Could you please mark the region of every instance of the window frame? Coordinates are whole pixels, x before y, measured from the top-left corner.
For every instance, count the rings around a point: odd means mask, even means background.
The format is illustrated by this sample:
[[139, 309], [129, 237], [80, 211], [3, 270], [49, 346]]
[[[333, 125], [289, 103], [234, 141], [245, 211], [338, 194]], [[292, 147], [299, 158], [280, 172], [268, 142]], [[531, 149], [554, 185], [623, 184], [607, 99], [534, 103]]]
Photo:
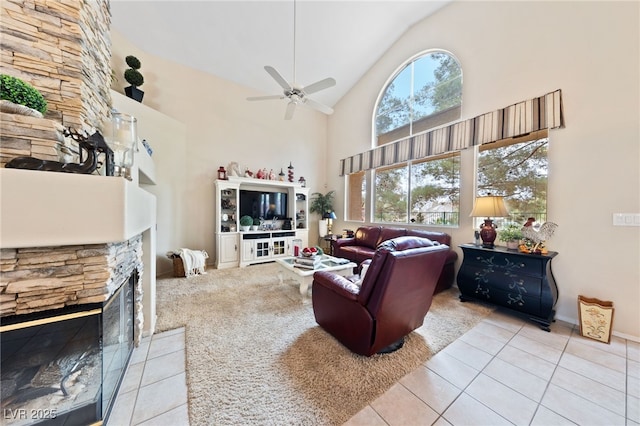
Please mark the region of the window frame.
[[[463, 100], [464, 75], [460, 61], [454, 54], [447, 50], [438, 48], [433, 48], [422, 51], [410, 57], [399, 66], [395, 70], [385, 82], [382, 88], [379, 92], [373, 107], [371, 133], [372, 137], [371, 144], [371, 148], [375, 148], [390, 143], [396, 142], [407, 137], [410, 137], [442, 125], [454, 122], [460, 118]], [[416, 61], [430, 54], [444, 54], [448, 55], [455, 60], [460, 69], [460, 78], [461, 82], [460, 97], [460, 102], [457, 106], [444, 109], [415, 121], [410, 120], [409, 125], [409, 133], [406, 135], [401, 135], [392, 139], [387, 140], [382, 143], [378, 143], [377, 126], [378, 109], [389, 87], [395, 80], [405, 69]], [[413, 131], [414, 124], [420, 122], [420, 120], [430, 120], [426, 127], [422, 126], [419, 131]], [[411, 81], [412, 93], [413, 91], [414, 81], [413, 76]], [[399, 129], [399, 128], [390, 131], [382, 135], [390, 133]]]
[[[498, 140], [494, 142], [483, 144], [476, 147], [475, 155], [474, 192], [475, 196], [486, 195], [488, 193], [479, 193], [479, 183], [478, 181], [480, 173], [480, 154], [486, 151], [503, 148], [505, 147], [543, 140], [546, 140], [546, 170], [545, 207], [544, 212], [522, 212], [521, 215], [529, 216], [533, 216], [539, 224], [545, 222], [548, 216], [548, 194], [549, 182], [548, 178], [549, 170], [549, 155], [548, 150], [550, 139], [548, 129], [544, 129], [519, 137]], [[505, 224], [516, 223], [524, 224], [526, 220], [525, 216], [517, 217], [510, 211], [509, 217], [505, 218], [495, 218], [494, 221], [499, 228], [504, 227]], [[474, 227], [478, 226], [483, 222], [482, 218], [475, 218], [474, 223]], [[505, 197], [505, 201], [509, 210], [509, 197]], [[499, 193], [495, 194], [491, 195], [504, 195]]]

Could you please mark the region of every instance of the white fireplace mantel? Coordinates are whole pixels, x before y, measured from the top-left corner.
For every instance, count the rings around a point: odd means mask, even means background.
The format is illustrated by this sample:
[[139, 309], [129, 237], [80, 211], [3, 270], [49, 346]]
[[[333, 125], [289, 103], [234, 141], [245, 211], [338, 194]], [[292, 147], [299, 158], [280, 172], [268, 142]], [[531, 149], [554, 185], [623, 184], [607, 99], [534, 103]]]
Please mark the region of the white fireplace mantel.
[[0, 248], [13, 248], [55, 246], [116, 242], [124, 241], [142, 232], [155, 225], [156, 209], [156, 197], [135, 184], [121, 177], [109, 177], [90, 175], [1, 168], [0, 173]]
[[121, 177], [114, 177], [68, 173], [0, 168], [0, 248], [7, 249], [113, 243], [125, 241], [141, 233], [143, 237], [143, 261], [144, 267], [142, 281], [143, 291], [144, 335], [153, 334], [155, 328], [156, 220], [156, 197], [138, 186], [136, 181], [129, 181]]

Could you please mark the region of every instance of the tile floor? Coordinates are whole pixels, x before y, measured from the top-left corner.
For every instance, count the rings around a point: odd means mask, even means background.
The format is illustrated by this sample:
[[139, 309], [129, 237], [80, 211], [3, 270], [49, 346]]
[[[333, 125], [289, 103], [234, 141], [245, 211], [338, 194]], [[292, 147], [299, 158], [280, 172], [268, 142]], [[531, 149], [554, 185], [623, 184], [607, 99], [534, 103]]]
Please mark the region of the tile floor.
[[[610, 345], [581, 337], [576, 327], [560, 322], [553, 323], [551, 333], [544, 332], [534, 325], [497, 311], [400, 381], [349, 420], [346, 426], [405, 425], [580, 425], [617, 425], [640, 426], [640, 343], [613, 337]], [[106, 425], [188, 425], [184, 363], [184, 329], [155, 335], [136, 348], [112, 414]]]
[[108, 426], [143, 425], [143, 426], [188, 425], [187, 391], [185, 365], [185, 334], [184, 327], [143, 338], [140, 346], [134, 349], [129, 365], [111, 413], [105, 424]]

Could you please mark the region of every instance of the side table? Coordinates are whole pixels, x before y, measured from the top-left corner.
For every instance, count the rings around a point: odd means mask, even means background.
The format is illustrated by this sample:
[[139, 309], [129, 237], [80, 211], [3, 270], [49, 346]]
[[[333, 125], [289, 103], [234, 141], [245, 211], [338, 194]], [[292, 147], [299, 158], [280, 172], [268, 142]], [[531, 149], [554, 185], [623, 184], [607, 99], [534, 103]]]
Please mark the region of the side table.
[[320, 242], [320, 244], [325, 253], [330, 255], [333, 256], [334, 252], [333, 242], [337, 240], [339, 238], [338, 235], [333, 234], [329, 234], [319, 238]]
[[471, 244], [464, 244], [459, 246], [463, 251], [464, 257], [457, 276], [457, 285], [461, 293], [459, 297], [461, 301], [474, 300], [481, 300], [507, 308], [535, 322], [545, 331], [550, 331], [549, 325], [554, 321], [555, 312], [554, 308], [558, 297], [558, 290], [551, 268], [551, 261], [558, 253], [553, 251], [543, 255], [523, 253], [501, 247], [491, 249]]

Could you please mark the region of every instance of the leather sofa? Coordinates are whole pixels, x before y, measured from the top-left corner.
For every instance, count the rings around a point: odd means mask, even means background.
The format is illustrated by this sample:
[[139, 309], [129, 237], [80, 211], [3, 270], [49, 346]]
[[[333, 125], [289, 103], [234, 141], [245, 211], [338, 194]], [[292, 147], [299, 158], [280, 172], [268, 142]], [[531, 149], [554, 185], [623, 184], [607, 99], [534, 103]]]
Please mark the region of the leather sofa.
[[[333, 242], [333, 254], [335, 257], [348, 259], [359, 265], [364, 261], [372, 258], [377, 248], [382, 242], [402, 236], [414, 236], [424, 238], [444, 244], [451, 247], [451, 236], [445, 233], [416, 229], [378, 226], [361, 226], [356, 231], [353, 238], [339, 238]], [[436, 293], [449, 288], [453, 285], [455, 274], [455, 262], [459, 255], [453, 250], [449, 249], [445, 264], [438, 281], [436, 288]]]
[[333, 272], [319, 271], [314, 274], [312, 294], [312, 303], [316, 322], [325, 330], [353, 352], [367, 357], [377, 353], [386, 353], [401, 348], [405, 336], [422, 325], [425, 317], [432, 303], [435, 288], [449, 250], [447, 246], [422, 238], [405, 236], [383, 242], [376, 251], [360, 287], [347, 278]]

